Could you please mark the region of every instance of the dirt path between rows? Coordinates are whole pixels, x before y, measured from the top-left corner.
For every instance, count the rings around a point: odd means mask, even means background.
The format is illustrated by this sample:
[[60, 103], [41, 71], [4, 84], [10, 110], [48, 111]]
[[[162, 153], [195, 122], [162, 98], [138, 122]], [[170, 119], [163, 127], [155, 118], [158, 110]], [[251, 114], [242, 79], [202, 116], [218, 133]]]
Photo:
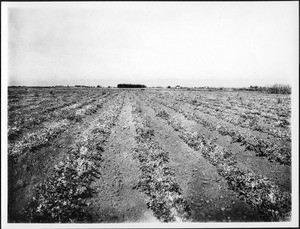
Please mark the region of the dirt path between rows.
[[101, 178], [92, 184], [94, 188], [96, 188], [97, 193], [91, 200], [90, 212], [93, 216], [93, 222], [111, 223], [126, 222], [157, 222], [157, 220], [147, 208], [144, 195], [137, 190], [133, 190], [133, 188], [138, 182], [140, 172], [137, 163], [132, 156], [133, 150], [136, 145], [134, 137], [135, 135], [135, 128], [131, 112], [132, 108], [127, 94], [125, 96], [125, 101], [117, 122], [113, 128], [110, 137], [102, 155], [103, 161], [101, 167]]
[[142, 111], [151, 117], [151, 124], [154, 130], [156, 141], [160, 143], [164, 150], [170, 153], [170, 159], [169, 166], [175, 171], [178, 182], [183, 192], [183, 196], [188, 203], [192, 211], [191, 221], [197, 222], [210, 221], [257, 221], [259, 217], [247, 204], [237, 198], [234, 192], [228, 190], [226, 182], [218, 173], [215, 167], [211, 164], [197, 152], [187, 146], [174, 130], [163, 120], [155, 116], [154, 110], [150, 107], [146, 105], [143, 101], [136, 97], [136, 100], [141, 102]]

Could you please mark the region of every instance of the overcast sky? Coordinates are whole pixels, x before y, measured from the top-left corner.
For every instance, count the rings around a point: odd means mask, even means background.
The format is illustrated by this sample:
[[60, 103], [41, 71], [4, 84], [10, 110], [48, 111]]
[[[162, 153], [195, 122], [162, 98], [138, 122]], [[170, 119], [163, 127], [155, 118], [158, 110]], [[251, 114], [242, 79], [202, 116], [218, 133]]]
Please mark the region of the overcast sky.
[[235, 87], [255, 85], [266, 85], [276, 83], [286, 83], [291, 84], [298, 75], [299, 28], [298, 19], [298, 2], [152, 2], [124, 2], [80, 3], [57, 4], [41, 3], [37, 5], [16, 5], [8, 9], [8, 85], [72, 85], [76, 84], [114, 86], [119, 83], [140, 83], [149, 86], [174, 86], [178, 84], [184, 86], [222, 86]]

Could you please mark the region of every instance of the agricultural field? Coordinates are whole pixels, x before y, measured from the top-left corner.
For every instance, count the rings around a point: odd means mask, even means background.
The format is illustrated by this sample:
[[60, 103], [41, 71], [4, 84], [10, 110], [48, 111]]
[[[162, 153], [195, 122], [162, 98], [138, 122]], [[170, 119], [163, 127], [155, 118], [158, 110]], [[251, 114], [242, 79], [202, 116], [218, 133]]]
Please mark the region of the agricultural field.
[[94, 223], [157, 222], [260, 222], [289, 221], [291, 216], [291, 98], [289, 94], [268, 94], [252, 91], [197, 91], [177, 89], [142, 89], [92, 88], [58, 87], [54, 88], [35, 88], [20, 87], [8, 89], [8, 223]]

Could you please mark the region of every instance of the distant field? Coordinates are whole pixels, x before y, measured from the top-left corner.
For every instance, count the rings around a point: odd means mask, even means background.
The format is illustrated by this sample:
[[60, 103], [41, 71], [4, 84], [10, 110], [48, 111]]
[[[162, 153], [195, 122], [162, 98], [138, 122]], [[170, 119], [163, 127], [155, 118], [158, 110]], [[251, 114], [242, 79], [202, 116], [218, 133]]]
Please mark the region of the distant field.
[[33, 88], [20, 87], [8, 89], [8, 192], [9, 200], [8, 222], [83, 222], [88, 223], [159, 222], [205, 222], [284, 221], [289, 220], [291, 208], [291, 95], [271, 94], [249, 91], [202, 91], [167, 89], [121, 89], [60, 87], [56, 88]]

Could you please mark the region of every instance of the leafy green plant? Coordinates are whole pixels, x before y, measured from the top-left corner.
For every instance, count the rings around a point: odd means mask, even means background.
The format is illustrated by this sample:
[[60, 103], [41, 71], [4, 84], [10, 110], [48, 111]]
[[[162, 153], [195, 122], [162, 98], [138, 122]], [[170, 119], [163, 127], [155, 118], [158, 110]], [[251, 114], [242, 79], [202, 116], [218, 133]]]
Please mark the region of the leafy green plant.
[[163, 119], [167, 120], [171, 117], [170, 116], [165, 110], [159, 110], [161, 111], [157, 112], [156, 116], [159, 117], [163, 118]]
[[94, 191], [90, 186], [90, 183], [100, 175], [93, 163], [84, 156], [73, 152], [73, 154], [64, 161], [55, 166], [53, 174], [41, 184], [38, 187], [32, 200], [26, 208], [24, 214], [28, 217], [30, 222], [41, 222], [45, 223], [58, 222], [62, 223], [71, 222], [82, 222], [86, 221], [91, 217], [83, 210], [88, 204], [84, 201], [88, 198], [91, 197]]
[[134, 153], [134, 158], [138, 160], [140, 165], [141, 176], [139, 177], [139, 181], [137, 185], [132, 188], [134, 189], [138, 189], [146, 194], [147, 198], [146, 202], [149, 209], [151, 209], [154, 215], [162, 222], [172, 222], [179, 219], [184, 221], [190, 217], [191, 211], [188, 205], [184, 200], [181, 194], [181, 190], [175, 179], [175, 174], [173, 170], [167, 166], [169, 159], [169, 153], [164, 151], [154, 139], [154, 130], [151, 128], [149, 116], [144, 116], [136, 129], [137, 134], [136, 138], [138, 145]]

